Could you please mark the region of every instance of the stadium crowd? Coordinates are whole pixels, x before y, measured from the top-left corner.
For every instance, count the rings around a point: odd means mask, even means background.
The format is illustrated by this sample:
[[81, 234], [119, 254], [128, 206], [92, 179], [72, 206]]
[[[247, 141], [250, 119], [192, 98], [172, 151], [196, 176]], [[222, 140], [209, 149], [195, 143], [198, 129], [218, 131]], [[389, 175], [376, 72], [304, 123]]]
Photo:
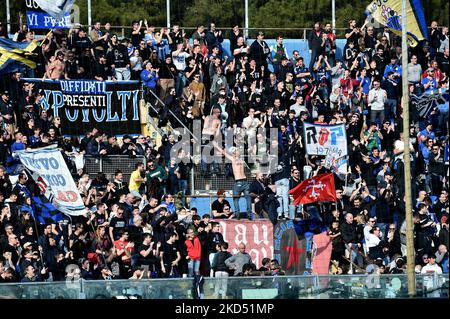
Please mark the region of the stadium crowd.
[[[299, 222], [317, 217], [327, 228], [333, 243], [331, 272], [339, 274], [354, 271], [388, 273], [405, 272], [406, 242], [402, 130], [401, 78], [407, 74], [410, 94], [442, 94], [445, 98], [423, 118], [414, 107], [410, 107], [410, 129], [412, 164], [411, 179], [413, 192], [416, 262], [418, 272], [448, 272], [448, 183], [448, 101], [449, 51], [448, 28], [431, 24], [429, 41], [409, 48], [408, 66], [402, 65], [400, 39], [386, 28], [377, 29], [351, 20], [345, 34], [346, 42], [341, 59], [336, 59], [336, 38], [329, 24], [316, 23], [308, 36], [311, 61], [307, 66], [299, 51], [287, 52], [281, 35], [277, 37], [275, 47], [269, 47], [261, 31], [255, 40], [245, 39], [238, 25], [229, 32], [219, 30], [212, 22], [208, 28], [201, 26], [189, 37], [178, 25], [158, 30], [144, 21], [134, 23], [130, 37], [122, 39], [111, 31], [111, 25], [96, 23], [89, 34], [79, 25], [67, 32], [56, 30], [41, 38], [36, 69], [27, 68], [2, 76], [0, 103], [2, 131], [0, 135], [0, 196], [1, 209], [0, 282], [19, 281], [63, 280], [76, 276], [88, 279], [179, 277], [197, 274], [221, 276], [262, 274], [277, 275], [284, 273], [277, 260], [263, 259], [261, 270], [254, 267], [243, 244], [234, 256], [227, 250], [217, 218], [268, 217], [275, 224], [278, 219], [289, 218]], [[231, 168], [225, 173], [215, 165], [202, 165], [204, 176], [226, 174], [233, 178], [234, 212], [221, 189], [209, 212], [198, 212], [186, 198], [191, 163], [177, 162], [176, 157], [185, 158], [184, 152], [173, 155], [169, 152], [178, 139], [170, 133], [164, 136], [160, 147], [152, 138], [140, 134], [137, 138], [127, 135], [120, 141], [93, 128], [85, 136], [66, 138], [59, 118], [40, 106], [43, 95], [34, 84], [22, 81], [22, 76], [49, 79], [141, 80], [145, 99], [155, 110], [150, 114], [158, 119], [159, 127], [191, 127], [195, 119], [203, 120], [204, 133], [215, 136], [224, 134], [226, 128], [243, 129], [246, 135], [264, 139], [258, 128], [278, 128], [276, 144], [280, 166], [271, 174], [263, 174], [263, 164], [258, 164], [255, 179], [248, 180], [239, 156], [249, 154], [243, 142], [230, 149], [217, 148], [233, 162]], [[57, 143], [71, 165], [67, 154], [146, 156], [146, 165], [138, 162], [128, 181], [119, 169], [112, 180], [77, 169], [73, 174], [88, 211], [82, 216], [63, 216], [57, 221], [49, 220], [38, 224], [31, 198], [40, 191], [27, 172], [16, 172], [18, 161], [13, 151], [44, 146]], [[335, 175], [337, 202], [318, 203], [291, 208], [288, 191], [310, 176], [303, 167], [310, 167], [313, 175], [329, 172], [323, 156], [307, 156], [302, 138], [304, 122], [323, 124], [346, 124], [349, 151], [347, 176]], [[24, 25], [14, 36], [14, 41], [32, 41], [36, 35]], [[79, 272], [65, 273], [68, 264], [78, 264]], [[240, 209], [238, 199], [241, 195], [246, 198], [246, 209]], [[221, 46], [227, 36], [230, 41], [230, 51]], [[265, 154], [270, 145], [263, 144], [259, 154]], [[3, 27], [0, 36], [7, 36]]]

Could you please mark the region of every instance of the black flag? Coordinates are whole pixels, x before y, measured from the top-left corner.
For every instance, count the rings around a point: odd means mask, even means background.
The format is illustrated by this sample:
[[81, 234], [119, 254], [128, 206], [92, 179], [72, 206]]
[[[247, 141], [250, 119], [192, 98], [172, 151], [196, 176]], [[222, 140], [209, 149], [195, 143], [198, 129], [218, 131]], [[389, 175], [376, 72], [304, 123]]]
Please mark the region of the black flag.
[[421, 118], [427, 118], [433, 110], [436, 107], [440, 104], [445, 103], [445, 100], [442, 95], [437, 90], [431, 94], [423, 94], [419, 96], [414, 94], [413, 93], [410, 97], [411, 104], [417, 109], [418, 113]]

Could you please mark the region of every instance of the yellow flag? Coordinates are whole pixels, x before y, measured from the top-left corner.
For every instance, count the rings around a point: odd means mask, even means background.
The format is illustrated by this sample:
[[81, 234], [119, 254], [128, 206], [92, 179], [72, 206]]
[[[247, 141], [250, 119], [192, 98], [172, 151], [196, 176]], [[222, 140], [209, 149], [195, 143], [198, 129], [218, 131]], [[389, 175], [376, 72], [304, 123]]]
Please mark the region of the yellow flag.
[[[402, 0], [375, 0], [367, 6], [366, 14], [372, 16], [378, 22], [388, 27], [394, 33], [401, 36], [402, 26]], [[407, 30], [408, 41], [411, 46], [416, 46], [420, 40], [424, 40], [428, 38], [427, 28], [423, 10], [420, 0], [406, 0]]]

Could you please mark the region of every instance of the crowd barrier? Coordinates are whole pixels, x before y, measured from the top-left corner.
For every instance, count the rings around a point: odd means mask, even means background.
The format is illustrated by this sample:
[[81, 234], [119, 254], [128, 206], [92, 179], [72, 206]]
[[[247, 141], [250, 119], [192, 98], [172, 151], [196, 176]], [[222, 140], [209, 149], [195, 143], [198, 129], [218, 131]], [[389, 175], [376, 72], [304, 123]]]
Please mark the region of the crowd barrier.
[[[408, 298], [407, 275], [326, 275], [312, 276], [282, 276], [272, 277], [268, 276], [248, 277], [230, 277], [225, 281], [226, 290], [225, 295], [227, 299], [385, 299]], [[17, 283], [0, 284], [0, 299], [101, 299], [124, 298], [161, 299], [192, 299], [193, 278], [180, 278], [176, 279], [109, 280], [81, 280], [73, 282]], [[441, 275], [433, 274], [418, 274], [416, 278], [416, 298], [448, 298], [449, 280], [448, 274]], [[215, 287], [222, 278], [205, 278], [203, 299], [215, 299]]]
[[115, 172], [119, 169], [123, 172], [124, 179], [127, 183], [131, 174], [135, 169], [135, 164], [139, 162], [143, 162], [146, 166], [146, 158], [143, 156], [138, 156], [131, 158], [129, 156], [121, 155], [110, 155], [100, 158], [87, 155], [88, 156], [84, 156], [84, 167], [85, 171], [89, 174], [91, 178], [94, 178], [96, 174], [100, 172], [104, 173], [109, 180], [113, 180]]

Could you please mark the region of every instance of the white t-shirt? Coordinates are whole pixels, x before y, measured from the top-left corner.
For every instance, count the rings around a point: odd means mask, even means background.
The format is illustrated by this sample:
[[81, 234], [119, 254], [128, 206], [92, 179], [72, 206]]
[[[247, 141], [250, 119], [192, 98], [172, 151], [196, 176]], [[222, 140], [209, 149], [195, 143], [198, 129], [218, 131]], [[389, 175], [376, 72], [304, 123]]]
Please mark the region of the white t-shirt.
[[368, 237], [366, 239], [366, 244], [368, 248], [372, 248], [378, 246], [378, 245], [380, 242], [381, 241], [379, 237], [371, 233], [370, 233]]
[[306, 106], [297, 104], [296, 102], [295, 104], [294, 104], [290, 106], [290, 110], [294, 110], [296, 112], [295, 117], [299, 117], [301, 112], [303, 111], [307, 111], [307, 110]]
[[178, 71], [184, 71], [186, 67], [186, 58], [190, 56], [189, 53], [185, 52], [180, 52], [177, 56], [173, 56], [175, 52], [172, 53], [173, 61], [173, 62]]
[[442, 270], [440, 266], [436, 264], [432, 265], [427, 264], [427, 265], [422, 268], [421, 272], [422, 274], [426, 274], [433, 273], [442, 274]]

